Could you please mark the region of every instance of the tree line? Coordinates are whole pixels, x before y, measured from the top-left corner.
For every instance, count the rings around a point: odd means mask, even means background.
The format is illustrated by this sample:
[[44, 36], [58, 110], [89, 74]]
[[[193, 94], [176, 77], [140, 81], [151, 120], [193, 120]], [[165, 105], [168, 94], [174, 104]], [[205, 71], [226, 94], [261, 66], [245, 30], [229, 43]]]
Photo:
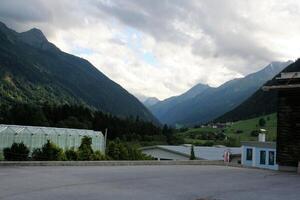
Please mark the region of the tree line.
[[134, 117], [126, 117], [115, 116], [81, 105], [71, 105], [67, 104], [63, 105], [43, 104], [42, 105], [24, 104], [13, 104], [9, 106], [5, 105], [0, 105], [0, 123], [5, 124], [27, 125], [38, 126], [44, 126], [66, 128], [93, 129], [92, 130], [105, 132], [106, 128], [108, 131], [108, 140], [114, 140], [118, 138], [123, 141], [132, 141], [143, 142], [146, 144], [154, 141], [159, 143], [176, 144], [182, 143], [182, 141], [176, 137], [172, 128], [167, 126], [162, 127], [151, 122], [140, 120], [138, 116]]
[[64, 151], [64, 150], [49, 140], [40, 148], [35, 148], [31, 154], [29, 148], [23, 143], [14, 143], [9, 147], [3, 149], [4, 158], [8, 161], [26, 161], [30, 160], [39, 161], [86, 161], [109, 160], [149, 160], [153, 159], [153, 158], [144, 154], [135, 146], [130, 146], [123, 143], [120, 140], [110, 141], [106, 150], [106, 154], [104, 154], [98, 150], [94, 151], [92, 148], [92, 137], [84, 136], [78, 149], [71, 148]]

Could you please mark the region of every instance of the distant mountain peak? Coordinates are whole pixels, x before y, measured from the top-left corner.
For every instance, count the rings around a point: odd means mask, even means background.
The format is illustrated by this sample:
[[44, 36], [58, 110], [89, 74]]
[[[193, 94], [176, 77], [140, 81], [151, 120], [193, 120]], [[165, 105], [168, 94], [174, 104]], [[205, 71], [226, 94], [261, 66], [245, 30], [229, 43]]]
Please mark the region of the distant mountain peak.
[[48, 41], [46, 37], [41, 30], [37, 29], [38, 28], [33, 28], [28, 31], [24, 32], [18, 34], [18, 38], [23, 42], [37, 48], [44, 50], [56, 51], [59, 50], [56, 46]]
[[[273, 91], [265, 92], [260, 87], [257, 91], [244, 101], [236, 107], [222, 115], [218, 117], [215, 121], [225, 122], [226, 121], [237, 121], [243, 119], [248, 119], [276, 112], [277, 108], [277, 91]], [[272, 85], [281, 72], [295, 71], [299, 71], [300, 69], [300, 62], [294, 62], [290, 60], [284, 63], [289, 66], [283, 66], [284, 69], [273, 76], [272, 79], [265, 83], [263, 84], [266, 85]], [[275, 69], [273, 68], [275, 67], [271, 65], [267, 67], [270, 68]], [[274, 65], [274, 62], [270, 63]], [[276, 71], [278, 69], [276, 68], [275, 68]], [[279, 63], [281, 62], [276, 62]]]
[[8, 27], [4, 23], [0, 21], [0, 32], [5, 35], [8, 40], [13, 43], [18, 42], [20, 41], [29, 45], [33, 47], [38, 48], [44, 50], [56, 51], [59, 50], [56, 46], [48, 41], [46, 37], [40, 29], [34, 28], [24, 32], [19, 33], [13, 30]]
[[210, 86], [206, 84], [199, 83], [195, 85], [187, 91], [181, 95], [179, 95], [185, 99], [189, 99], [194, 97], [200, 94], [207, 89], [211, 88]]
[[196, 89], [206, 89], [210, 87], [208, 84], [199, 83], [195, 85], [189, 90]]
[[234, 79], [225, 83], [220, 86], [215, 88], [202, 84], [196, 85], [182, 95], [170, 98], [160, 102], [149, 108], [162, 123], [173, 124], [180, 124], [191, 125], [205, 123], [210, 121], [219, 116], [220, 116], [236, 107], [258, 90], [265, 82], [271, 79], [288, 65], [290, 62], [273, 62], [259, 71], [248, 75], [242, 78]]
[[37, 47], [41, 47], [44, 44], [49, 42], [45, 36], [42, 31], [36, 28], [33, 28], [28, 31], [20, 33], [19, 36], [22, 41], [30, 45]]
[[145, 99], [142, 103], [147, 107], [148, 107], [152, 106], [160, 101], [158, 98], [154, 97], [149, 97]]
[[294, 62], [290, 60], [285, 62], [275, 61], [271, 62], [271, 63], [261, 70], [263, 72], [268, 75], [270, 75], [269, 79], [273, 78], [274, 74], [276, 74], [283, 70], [284, 68]]
[[154, 100], [159, 101], [159, 99], [155, 97], [149, 97], [145, 100], [147, 101], [148, 100]]
[[[271, 79], [277, 74], [284, 69], [284, 68], [292, 63], [293, 63], [293, 61], [289, 61], [291, 60], [284, 62], [279, 61], [275, 61], [271, 62], [266, 66], [265, 67], [258, 71], [247, 75], [243, 78], [241, 79], [255, 79], [259, 78], [261, 80], [267, 81]], [[229, 81], [226, 83], [230, 83], [232, 81]], [[240, 80], [239, 78], [238, 80]]]
[[41, 30], [36, 28], [33, 28], [28, 31], [21, 33], [22, 34], [26, 34], [33, 37], [37, 40], [47, 42], [45, 41], [49, 41], [47, 39]]

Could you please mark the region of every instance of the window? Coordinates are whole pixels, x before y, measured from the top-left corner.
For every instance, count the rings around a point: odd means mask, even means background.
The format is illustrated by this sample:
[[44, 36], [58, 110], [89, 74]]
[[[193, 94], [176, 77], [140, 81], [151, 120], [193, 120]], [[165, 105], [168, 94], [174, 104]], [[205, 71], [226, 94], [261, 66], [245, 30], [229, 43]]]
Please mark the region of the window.
[[266, 163], [266, 151], [262, 150], [261, 152], [260, 150], [260, 163], [261, 165], [265, 165]]
[[275, 152], [273, 151], [269, 151], [269, 165], [274, 165], [275, 163]]
[[253, 157], [252, 153], [253, 155], [253, 150], [251, 148], [247, 148], [246, 151], [246, 160], [251, 161], [252, 161], [252, 155]]

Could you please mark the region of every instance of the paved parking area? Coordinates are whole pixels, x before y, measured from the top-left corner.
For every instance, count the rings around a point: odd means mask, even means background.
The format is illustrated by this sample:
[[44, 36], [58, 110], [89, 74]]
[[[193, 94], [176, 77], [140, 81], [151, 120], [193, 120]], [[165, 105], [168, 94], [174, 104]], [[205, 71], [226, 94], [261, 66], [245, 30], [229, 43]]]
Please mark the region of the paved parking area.
[[106, 166], [82, 166], [78, 167], [62, 166], [56, 167], [0, 167], [0, 199], [7, 200], [34, 200], [38, 199], [45, 200], [132, 200], [197, 200], [199, 199], [220, 200], [295, 200], [300, 199], [300, 176], [295, 174], [283, 173], [262, 170], [237, 168], [218, 166], [116, 166], [112, 167]]

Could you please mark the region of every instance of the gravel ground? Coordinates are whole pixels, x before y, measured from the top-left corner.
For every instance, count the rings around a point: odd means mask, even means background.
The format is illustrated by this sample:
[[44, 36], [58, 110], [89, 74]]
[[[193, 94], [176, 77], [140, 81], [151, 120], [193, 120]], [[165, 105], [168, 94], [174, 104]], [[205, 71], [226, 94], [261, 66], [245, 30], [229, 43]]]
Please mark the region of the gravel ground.
[[295, 174], [253, 169], [249, 169], [218, 166], [116, 166], [112, 167], [106, 166], [90, 166], [82, 167], [59, 166], [55, 167], [0, 167], [0, 199], [11, 200], [33, 200], [37, 199], [48, 200], [117, 200], [117, 199], [128, 200], [216, 200], [300, 200], [300, 176]]

